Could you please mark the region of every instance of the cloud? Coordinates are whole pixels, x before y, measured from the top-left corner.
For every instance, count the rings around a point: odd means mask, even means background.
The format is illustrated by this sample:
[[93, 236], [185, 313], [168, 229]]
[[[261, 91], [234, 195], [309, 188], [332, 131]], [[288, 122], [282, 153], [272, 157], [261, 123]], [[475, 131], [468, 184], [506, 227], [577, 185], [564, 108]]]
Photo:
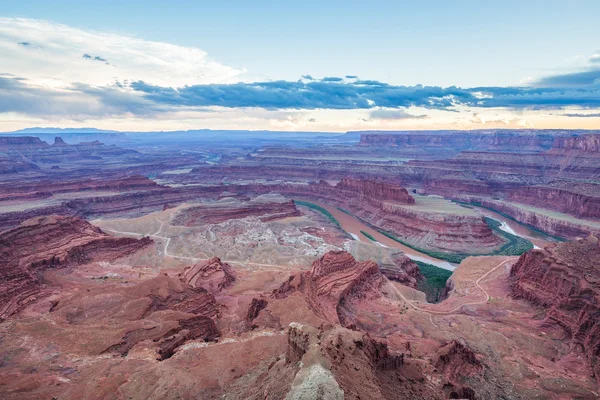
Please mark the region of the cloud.
[[566, 114], [561, 114], [561, 116], [571, 117], [580, 118], [600, 118], [600, 113], [582, 114], [584, 113], [564, 113]]
[[142, 81], [131, 82], [130, 87], [135, 91], [143, 94], [145, 98], [155, 103], [174, 106], [203, 107], [209, 106], [232, 107], [250, 107], [270, 109], [357, 109], [422, 107], [432, 109], [451, 110], [459, 105], [472, 107], [491, 108], [498, 107], [516, 109], [559, 109], [569, 106], [588, 108], [600, 107], [600, 87], [563, 88], [559, 87], [486, 87], [466, 88], [430, 86], [398, 86], [376, 81], [364, 80], [349, 82], [322, 81], [282, 81], [224, 84], [192, 85], [175, 88], [152, 85]]
[[369, 115], [371, 119], [397, 120], [406, 119], [425, 119], [430, 118], [426, 115], [414, 115], [409, 113], [402, 109], [376, 109], [378, 110], [371, 111]]
[[535, 82], [535, 85], [540, 86], [591, 86], [596, 85], [600, 87], [600, 67], [580, 72], [575, 72], [551, 76], [542, 78]]
[[[212, 59], [201, 49], [145, 40], [133, 37], [103, 32], [87, 31], [52, 22], [38, 20], [14, 18], [0, 18], [0, 68], [3, 72], [25, 77], [39, 84], [56, 87], [67, 87], [73, 82], [81, 82], [93, 85], [110, 85], [115, 81], [142, 80], [159, 85], [176, 85], [237, 82], [244, 79], [245, 69], [225, 65]], [[109, 69], [106, 65], [109, 59], [111, 64]], [[30, 51], [35, 47], [37, 51]]]
[[[600, 51], [599, 51], [589, 57], [588, 62], [583, 64], [579, 71], [558, 74], [545, 77], [533, 82], [533, 86], [545, 87], [552, 86], [556, 87], [579, 86], [595, 86], [600, 87], [600, 66], [597, 65], [600, 63]], [[576, 56], [570, 59], [587, 59], [583, 57]]]
[[98, 88], [83, 84], [76, 84], [64, 89], [49, 88], [32, 85], [27, 79], [16, 77], [6, 77], [0, 76], [0, 114], [10, 112], [39, 117], [59, 117], [77, 119], [90, 116], [99, 117], [130, 114], [141, 115], [155, 114], [167, 110], [149, 102], [131, 91], [127, 92], [116, 87], [112, 88], [108, 87]]
[[300, 81], [281, 81], [223, 84], [194, 85], [175, 88], [152, 85], [142, 81], [131, 82], [130, 87], [136, 91], [144, 94], [145, 98], [159, 104], [194, 106], [253, 107], [269, 109], [368, 109], [378, 106], [394, 108], [403, 107], [418, 106], [443, 109], [452, 106], [458, 101], [475, 101], [474, 96], [466, 90], [453, 87], [449, 88], [414, 86], [393, 86], [373, 81], [360, 81], [352, 83], [321, 81], [304, 82]]
[[321, 80], [323, 82], [342, 82], [343, 80], [343, 78], [337, 77], [326, 77]]
[[110, 64], [107, 59], [103, 58], [99, 56], [92, 56], [86, 53], [84, 53], [82, 57], [85, 59], [89, 60], [98, 61], [105, 63], [106, 65], [110, 65]]
[[592, 56], [585, 70], [549, 76], [523, 86], [462, 88], [454, 86], [402, 86], [374, 80], [365, 80], [353, 75], [316, 79], [307, 74], [297, 81], [282, 80], [273, 81], [263, 78], [257, 82], [246, 82], [245, 70], [213, 61], [203, 50], [108, 33], [86, 31], [50, 22], [26, 19], [0, 18], [0, 114], [10, 112], [34, 116], [62, 116], [76, 118], [87, 116], [155, 116], [179, 112], [200, 112], [208, 108], [231, 109], [281, 111], [310, 110], [365, 110], [361, 116], [381, 120], [425, 119], [426, 115], [413, 115], [405, 111], [411, 107], [458, 112], [465, 109], [549, 110], [553, 109], [586, 110], [600, 109], [600, 69], [596, 54]]

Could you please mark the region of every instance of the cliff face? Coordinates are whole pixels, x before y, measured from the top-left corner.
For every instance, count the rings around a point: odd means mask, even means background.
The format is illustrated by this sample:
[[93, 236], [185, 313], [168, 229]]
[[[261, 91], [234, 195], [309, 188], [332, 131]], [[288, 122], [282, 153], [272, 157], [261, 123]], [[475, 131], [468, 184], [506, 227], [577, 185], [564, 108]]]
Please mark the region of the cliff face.
[[0, 184], [0, 201], [17, 200], [28, 200], [46, 198], [56, 194], [62, 193], [92, 191], [105, 191], [124, 192], [140, 190], [144, 189], [148, 190], [158, 188], [157, 184], [149, 178], [137, 175], [116, 179], [91, 179], [79, 180], [57, 181], [45, 180], [30, 182], [23, 182], [17, 186], [12, 182], [4, 184]]
[[412, 147], [429, 147], [431, 152], [436, 148], [444, 147], [459, 151], [484, 148], [488, 150], [501, 150], [521, 152], [526, 151], [542, 151], [550, 148], [554, 141], [553, 135], [542, 132], [534, 132], [522, 130], [511, 132], [485, 131], [449, 131], [445, 132], [435, 131], [383, 133], [363, 133], [360, 138], [359, 145], [381, 147], [387, 146]]
[[353, 179], [349, 178], [345, 178], [335, 187], [338, 189], [344, 191], [353, 191], [360, 201], [364, 199], [373, 202], [393, 201], [404, 204], [414, 204], [415, 202], [414, 198], [410, 196], [405, 188], [399, 186], [378, 181]]
[[50, 146], [47, 143], [42, 141], [37, 137], [4, 137], [0, 136], [0, 150], [4, 151], [17, 150], [21, 148], [45, 148]]
[[383, 282], [383, 278], [376, 263], [370, 261], [359, 263], [348, 253], [343, 251], [331, 251], [314, 262], [310, 271], [305, 273], [304, 279], [306, 283], [305, 292], [309, 304], [316, 314], [328, 321], [347, 327], [353, 325], [352, 313], [348, 311], [348, 307], [358, 306], [363, 299], [380, 297], [379, 287]]
[[114, 238], [105, 234], [98, 228], [78, 218], [53, 216], [35, 218], [25, 222], [19, 227], [0, 234], [0, 256], [3, 266], [0, 272], [0, 320], [16, 312], [24, 306], [43, 295], [41, 276], [46, 269], [97, 261], [110, 261], [132, 253], [152, 243], [151, 239]]
[[469, 202], [475, 202], [508, 215], [519, 222], [531, 226], [551, 235], [567, 239], [574, 239], [588, 236], [590, 233], [595, 234], [600, 234], [600, 229], [584, 225], [532, 211], [526, 210], [510, 203], [478, 197], [464, 196], [457, 196], [456, 199]]
[[600, 186], [591, 184], [586, 186], [594, 187], [596, 193], [585, 193], [573, 191], [572, 187], [558, 187], [530, 186], [517, 188], [509, 192], [508, 199], [514, 201], [540, 207], [554, 210], [584, 218], [600, 218]]
[[556, 138], [553, 145], [553, 151], [566, 150], [564, 151], [576, 150], [588, 152], [600, 152], [600, 134], [588, 134], [586, 135], [563, 137]]
[[600, 246], [596, 237], [590, 237], [579, 241], [551, 245], [542, 250], [533, 250], [522, 255], [511, 271], [513, 296], [527, 300], [546, 309], [546, 319], [560, 325], [574, 345], [582, 346], [589, 360], [596, 379], [600, 382], [600, 363], [598, 357], [600, 353], [600, 296]]
[[310, 270], [300, 274], [292, 275], [277, 289], [272, 292], [273, 299], [283, 299], [296, 292], [302, 292], [305, 296], [308, 305], [319, 317], [329, 322], [348, 327], [354, 327], [354, 321], [350, 310], [361, 306], [361, 302], [381, 297], [379, 287], [386, 281], [375, 262], [371, 261], [358, 262], [348, 253], [344, 251], [331, 251], [314, 261]]

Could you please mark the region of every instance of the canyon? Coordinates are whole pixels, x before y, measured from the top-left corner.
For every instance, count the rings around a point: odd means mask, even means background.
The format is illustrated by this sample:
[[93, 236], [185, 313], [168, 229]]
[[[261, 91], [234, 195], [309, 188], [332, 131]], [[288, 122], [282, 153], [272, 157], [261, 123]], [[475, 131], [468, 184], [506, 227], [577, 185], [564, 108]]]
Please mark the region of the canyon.
[[256, 131], [228, 141], [213, 135], [177, 135], [177, 140], [126, 133], [71, 133], [63, 139], [39, 133], [0, 135], [0, 396], [7, 399], [37, 398], [88, 399], [128, 398], [327, 399], [491, 399], [594, 399], [599, 391], [598, 268], [600, 261], [600, 131], [522, 129], [518, 130], [362, 132], [277, 138]]

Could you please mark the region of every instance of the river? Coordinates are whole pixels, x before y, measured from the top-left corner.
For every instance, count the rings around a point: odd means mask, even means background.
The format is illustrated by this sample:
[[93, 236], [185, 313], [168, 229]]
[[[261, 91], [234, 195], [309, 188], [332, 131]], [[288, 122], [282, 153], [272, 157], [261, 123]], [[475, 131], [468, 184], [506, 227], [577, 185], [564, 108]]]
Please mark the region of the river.
[[[378, 245], [387, 247], [396, 248], [400, 250], [413, 260], [428, 263], [452, 271], [457, 267], [457, 264], [452, 263], [429, 256], [393, 240], [375, 230], [367, 225], [359, 219], [340, 210], [334, 206], [323, 203], [310, 200], [310, 202], [324, 208], [338, 220], [342, 228], [347, 232], [356, 240], [370, 243], [374, 243], [359, 231], [365, 231], [376, 239]], [[494, 219], [498, 221], [502, 224], [500, 229], [515, 235], [529, 240], [533, 243], [535, 248], [542, 248], [553, 242], [542, 235], [515, 221], [505, 217], [493, 211], [478, 207], [472, 205], [472, 208], [480, 214]]]
[[335, 217], [339, 222], [342, 228], [357, 240], [369, 243], [374, 243], [359, 231], [361, 230], [373, 236], [377, 241], [380, 246], [395, 248], [399, 249], [413, 260], [428, 263], [452, 271], [457, 267], [457, 264], [452, 263], [434, 258], [395, 241], [380, 233], [353, 216], [341, 211], [335, 207], [330, 205], [310, 200], [310, 202], [319, 206], [325, 209]]
[[552, 240], [520, 223], [495, 212], [487, 209], [475, 206], [469, 206], [482, 215], [492, 218], [500, 222], [502, 225], [500, 229], [512, 234], [526, 239], [532, 242], [535, 248], [543, 248], [549, 244], [554, 243]]

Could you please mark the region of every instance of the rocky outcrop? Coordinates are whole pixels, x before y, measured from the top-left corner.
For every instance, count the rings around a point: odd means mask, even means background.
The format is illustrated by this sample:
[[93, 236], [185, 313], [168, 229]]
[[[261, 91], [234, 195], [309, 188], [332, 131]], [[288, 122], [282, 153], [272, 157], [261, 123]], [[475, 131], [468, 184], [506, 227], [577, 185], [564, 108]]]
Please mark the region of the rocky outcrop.
[[523, 298], [545, 309], [547, 321], [555, 323], [564, 329], [567, 338], [571, 340], [574, 347], [581, 346], [588, 358], [596, 378], [600, 383], [600, 319], [600, 272], [597, 268], [600, 264], [600, 248], [597, 237], [592, 236], [578, 241], [551, 245], [542, 250], [532, 250], [522, 255], [512, 269], [510, 274], [512, 279], [512, 292], [515, 297]]
[[348, 253], [344, 251], [331, 251], [314, 261], [310, 270], [302, 273], [292, 275], [276, 289], [272, 292], [271, 297], [275, 299], [283, 299], [296, 292], [302, 292], [305, 296], [309, 307], [322, 319], [347, 327], [355, 327], [355, 323], [351, 309], [360, 308], [361, 303], [381, 296], [379, 289], [385, 279], [381, 273], [377, 264], [372, 261], [358, 262]]
[[55, 137], [54, 141], [53, 146], [59, 147], [60, 146], [68, 146], [68, 144], [60, 137]]
[[0, 319], [4, 319], [18, 311], [26, 305], [43, 296], [43, 272], [48, 269], [76, 265], [93, 261], [110, 261], [135, 252], [153, 242], [149, 239], [119, 238], [108, 236], [98, 228], [78, 218], [54, 216], [39, 217], [26, 221], [19, 227], [0, 234], [0, 256], [2, 264], [0, 280]]
[[379, 287], [383, 282], [383, 278], [376, 263], [369, 261], [358, 263], [349, 253], [342, 251], [330, 251], [312, 264], [311, 270], [306, 272], [304, 278], [305, 283], [304, 291], [308, 303], [315, 313], [325, 320], [347, 327], [352, 326], [354, 322], [350, 308], [359, 307], [362, 301], [375, 298], [380, 296]]
[[210, 293], [214, 294], [220, 292], [225, 288], [232, 285], [236, 278], [234, 270], [229, 264], [223, 263], [219, 257], [214, 257], [210, 259], [186, 268], [181, 275], [181, 279], [187, 284], [194, 288], [202, 287]]

